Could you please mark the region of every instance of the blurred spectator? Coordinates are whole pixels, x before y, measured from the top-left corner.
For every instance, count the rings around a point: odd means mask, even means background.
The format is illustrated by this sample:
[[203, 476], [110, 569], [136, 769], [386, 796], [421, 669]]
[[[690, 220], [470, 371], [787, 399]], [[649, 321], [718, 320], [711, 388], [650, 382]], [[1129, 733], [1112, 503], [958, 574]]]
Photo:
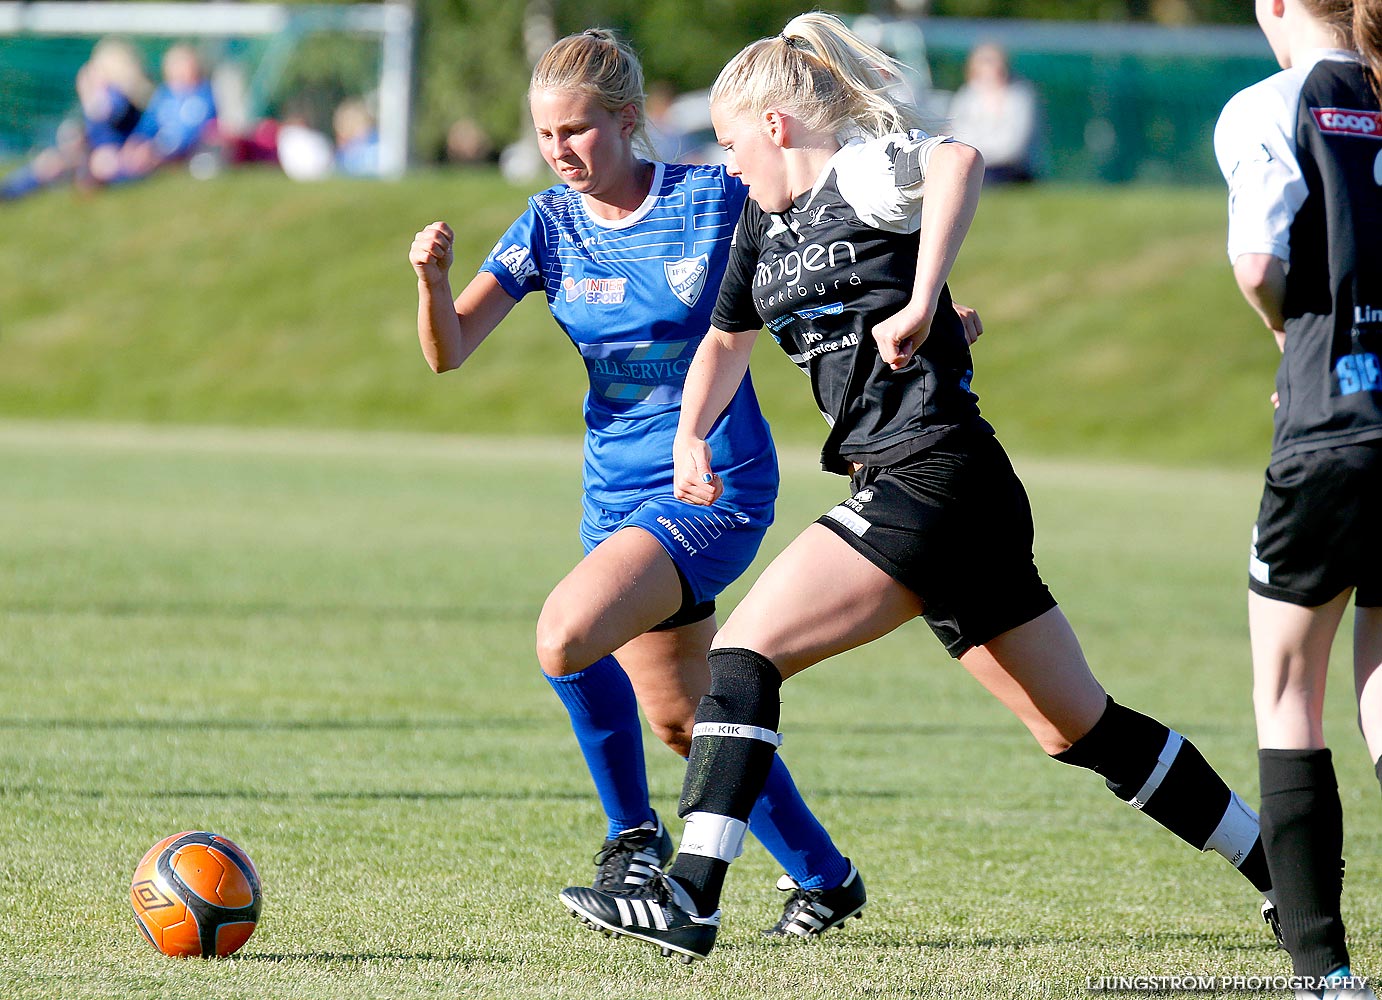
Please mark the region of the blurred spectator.
[[288, 115], [277, 130], [277, 158], [284, 172], [292, 179], [302, 181], [321, 180], [335, 173], [360, 177], [380, 177], [380, 143], [376, 122], [365, 101], [357, 98], [349, 98], [341, 102], [333, 112], [332, 123], [335, 141], [311, 125], [305, 112], [299, 109]]
[[535, 134], [530, 130], [517, 140], [504, 148], [499, 159], [500, 170], [505, 179], [513, 184], [526, 184], [543, 175], [546, 166], [536, 141]]
[[145, 176], [164, 164], [190, 157], [211, 127], [216, 114], [214, 97], [200, 58], [189, 44], [176, 44], [165, 53], [162, 64], [163, 82], [155, 92], [133, 132], [118, 151], [110, 150], [110, 155], [92, 156], [92, 171], [98, 180], [109, 182], [129, 180]]
[[305, 115], [295, 112], [286, 116], [277, 132], [277, 159], [285, 174], [293, 180], [302, 181], [315, 181], [328, 177], [334, 169], [335, 151], [330, 137], [310, 125]]
[[493, 162], [497, 159], [493, 144], [490, 138], [480, 125], [472, 119], [462, 118], [454, 122], [447, 131], [446, 152], [448, 162], [455, 164], [471, 164]]
[[77, 72], [76, 87], [82, 118], [65, 121], [59, 126], [54, 145], [39, 152], [32, 161], [0, 182], [0, 199], [16, 198], [48, 186], [70, 180], [83, 187], [92, 183], [92, 158], [113, 157], [135, 129], [153, 88], [133, 47], [119, 39], [104, 39], [96, 44], [89, 59]]
[[1034, 180], [1034, 146], [1036, 131], [1037, 95], [1029, 82], [1012, 77], [1007, 53], [995, 44], [981, 44], [972, 50], [966, 63], [966, 81], [955, 94], [950, 107], [951, 130], [955, 137], [978, 148], [985, 158], [985, 183], [1024, 182]]
[[341, 172], [349, 176], [378, 177], [380, 172], [380, 141], [375, 119], [363, 100], [353, 98], [342, 101], [335, 110], [332, 122], [335, 139], [335, 166]]
[[188, 165], [193, 176], [204, 179], [214, 176], [224, 167], [255, 163], [277, 163], [277, 136], [279, 122], [271, 118], [255, 118], [250, 111], [250, 83], [244, 65], [233, 60], [219, 63], [211, 70], [210, 79], [216, 115], [201, 137], [200, 150], [191, 156]]

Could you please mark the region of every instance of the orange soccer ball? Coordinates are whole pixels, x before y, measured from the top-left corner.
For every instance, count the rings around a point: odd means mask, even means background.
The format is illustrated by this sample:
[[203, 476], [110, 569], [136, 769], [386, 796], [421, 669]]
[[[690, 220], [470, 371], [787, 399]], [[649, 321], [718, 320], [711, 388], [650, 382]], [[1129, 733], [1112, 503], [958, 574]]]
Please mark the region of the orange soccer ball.
[[227, 957], [246, 943], [256, 927], [261, 907], [261, 885], [255, 866], [247, 854], [230, 840], [210, 832], [183, 832], [160, 840], [143, 857], [135, 870], [131, 886], [131, 902], [140, 930], [154, 947], [170, 957]]

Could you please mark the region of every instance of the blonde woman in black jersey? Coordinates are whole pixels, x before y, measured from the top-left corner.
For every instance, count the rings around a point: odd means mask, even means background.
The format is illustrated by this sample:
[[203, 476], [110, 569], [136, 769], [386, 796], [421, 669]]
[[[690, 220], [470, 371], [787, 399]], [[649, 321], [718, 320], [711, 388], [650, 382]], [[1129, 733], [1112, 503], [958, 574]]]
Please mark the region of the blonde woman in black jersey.
[[712, 687], [698, 709], [681, 809], [686, 827], [674, 867], [640, 891], [606, 892], [575, 886], [561, 895], [574, 914], [601, 929], [647, 940], [689, 961], [709, 953], [719, 924], [718, 900], [728, 865], [739, 852], [748, 813], [777, 747], [780, 683], [813, 664], [923, 617], [950, 652], [1026, 725], [1042, 749], [1057, 760], [1097, 771], [1117, 794], [1198, 848], [1220, 852], [1261, 891], [1268, 888], [1255, 814], [1224, 783], [1189, 741], [1160, 723], [1115, 703], [1090, 672], [1075, 636], [1033, 564], [1031, 515], [1026, 495], [969, 388], [972, 371], [968, 340], [951, 307], [946, 281], [978, 202], [984, 164], [974, 148], [917, 130], [919, 114], [893, 94], [902, 68], [828, 14], [795, 17], [780, 36], [749, 45], [722, 71], [711, 94], [712, 116], [731, 171], [749, 185], [749, 194], [715, 311], [688, 375], [675, 449], [675, 495], [692, 503], [711, 504], [723, 488], [705, 435], [742, 381], [755, 337], [764, 325], [806, 374], [830, 429], [821, 458], [825, 469], [853, 477], [853, 493], [811, 525], [769, 566], [720, 631], [710, 654]]
[[[1257, 18], [1283, 71], [1237, 94], [1225, 108], [1215, 133], [1216, 154], [1231, 190], [1228, 249], [1237, 283], [1282, 348], [1272, 449], [1249, 562], [1249, 610], [1262, 803], [1262, 834], [1277, 901], [1282, 935], [1298, 976], [1327, 978], [1325, 996], [1372, 997], [1351, 980], [1341, 909], [1343, 819], [1335, 774], [1323, 730], [1323, 703], [1330, 648], [1352, 595], [1355, 601], [1354, 670], [1360, 722], [1370, 757], [1382, 780], [1382, 465], [1382, 120], [1377, 94], [1382, 58], [1382, 3], [1357, 4], [1347, 0], [1258, 0]], [[1321, 997], [1321, 990], [1301, 990], [1299, 997]]]

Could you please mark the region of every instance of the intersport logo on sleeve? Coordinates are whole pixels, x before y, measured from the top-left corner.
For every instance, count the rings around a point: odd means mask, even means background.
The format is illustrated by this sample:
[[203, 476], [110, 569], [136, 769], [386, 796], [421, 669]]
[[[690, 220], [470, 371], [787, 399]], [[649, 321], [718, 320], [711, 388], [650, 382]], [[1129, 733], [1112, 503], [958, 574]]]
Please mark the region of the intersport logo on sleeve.
[[1311, 112], [1320, 131], [1326, 134], [1382, 139], [1382, 112], [1376, 111], [1342, 109], [1337, 108], [1311, 108]]

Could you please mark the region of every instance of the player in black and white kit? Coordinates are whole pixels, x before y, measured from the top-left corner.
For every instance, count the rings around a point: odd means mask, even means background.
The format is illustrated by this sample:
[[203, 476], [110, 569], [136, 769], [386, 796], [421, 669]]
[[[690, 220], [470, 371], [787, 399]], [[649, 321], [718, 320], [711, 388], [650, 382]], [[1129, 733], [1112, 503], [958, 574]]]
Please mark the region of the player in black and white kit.
[[744, 839], [746, 817], [778, 746], [779, 688], [785, 678], [922, 616], [953, 655], [1027, 726], [1042, 748], [1059, 761], [1097, 771], [1115, 793], [1199, 849], [1218, 851], [1264, 893], [1269, 887], [1255, 813], [1231, 791], [1190, 742], [1164, 725], [1114, 702], [1091, 674], [1074, 633], [1038, 574], [1032, 557], [1033, 527], [1027, 497], [970, 390], [972, 367], [967, 336], [952, 316], [946, 280], [977, 205], [984, 167], [976, 149], [913, 129], [921, 116], [887, 93], [901, 68], [828, 14], [795, 17], [780, 36], [752, 44], [723, 69], [710, 97], [718, 140], [730, 153], [729, 169], [750, 187], [714, 316], [688, 373], [675, 451], [677, 497], [710, 504], [722, 489], [706, 434], [744, 376], [755, 337], [764, 325], [807, 376], [830, 429], [821, 458], [825, 469], [853, 476], [854, 493], [805, 529], [765, 571], [717, 635], [710, 654], [711, 689], [699, 704], [680, 812], [687, 822], [674, 867], [641, 889], [614, 893], [573, 886], [562, 894], [573, 913], [599, 928], [647, 940], [689, 959], [708, 954], [717, 932], [722, 882]]
[[[1382, 3], [1355, 4], [1346, 0], [1258, 0], [1256, 14], [1283, 71], [1237, 94], [1223, 110], [1215, 135], [1216, 154], [1230, 188], [1228, 250], [1238, 285], [1282, 347], [1272, 449], [1250, 557], [1249, 598], [1264, 844], [1274, 884], [1283, 939], [1299, 976], [1348, 978], [1349, 962], [1341, 913], [1343, 819], [1336, 777], [1323, 733], [1323, 702], [1330, 649], [1352, 593], [1355, 597], [1355, 678], [1362, 734], [1382, 781], [1382, 469], [1382, 120], [1377, 94], [1382, 58]], [[1371, 990], [1328, 987], [1297, 995], [1371, 997]]]

